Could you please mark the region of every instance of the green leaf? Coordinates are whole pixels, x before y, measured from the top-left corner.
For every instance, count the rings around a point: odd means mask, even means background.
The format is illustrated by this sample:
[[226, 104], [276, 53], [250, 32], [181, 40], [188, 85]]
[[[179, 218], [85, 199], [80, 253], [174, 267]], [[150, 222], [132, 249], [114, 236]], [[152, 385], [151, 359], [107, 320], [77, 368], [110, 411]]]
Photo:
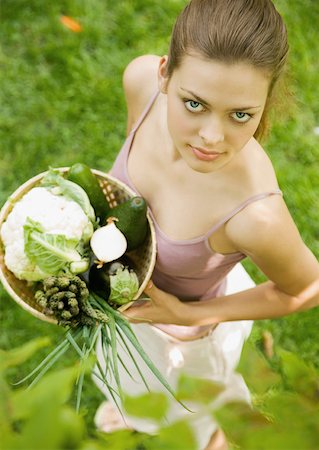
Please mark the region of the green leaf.
[[4, 378], [2, 373], [0, 373], [0, 433], [2, 445], [6, 442], [6, 439], [9, 439], [12, 433], [11, 412], [11, 393], [10, 388]]
[[39, 405], [38, 410], [33, 410], [31, 415], [24, 421], [19, 432], [15, 436], [11, 434], [11, 439], [5, 443], [8, 449], [16, 449], [20, 450], [24, 449], [41, 450], [58, 450], [61, 446], [63, 439], [63, 433], [61, 429], [57, 428], [57, 422], [59, 411], [58, 405], [53, 403], [52, 405], [46, 404]]
[[304, 395], [313, 402], [319, 405], [319, 372], [312, 366], [306, 363], [297, 355], [282, 349], [277, 351], [281, 359], [282, 365], [282, 370], [289, 385], [291, 387], [299, 393]]
[[134, 450], [143, 449], [147, 450], [150, 448], [146, 445], [142, 445], [151, 438], [141, 433], [134, 433], [130, 430], [119, 430], [111, 433], [100, 433], [99, 435], [101, 442], [96, 441], [94, 442], [92, 441], [81, 446], [81, 450]]
[[59, 412], [57, 419], [57, 429], [62, 431], [64, 445], [59, 448], [74, 449], [79, 448], [85, 436], [85, 430], [86, 428], [84, 420], [82, 416], [74, 411], [70, 406], [65, 405]]
[[[246, 403], [240, 402], [230, 402], [216, 410], [212, 411], [214, 418], [216, 418], [220, 426], [227, 436], [228, 440], [240, 445], [241, 448], [248, 450], [247, 436], [251, 435], [251, 433], [255, 433], [259, 430], [263, 430], [267, 427], [270, 428], [271, 423], [267, 417], [262, 412], [257, 409], [252, 407]], [[255, 446], [254, 450], [258, 449], [259, 450], [258, 441], [253, 440]], [[270, 450], [270, 446], [268, 450]]]
[[49, 338], [43, 337], [45, 338], [41, 338], [35, 339], [18, 348], [7, 351], [0, 349], [0, 371], [6, 370], [7, 368], [19, 365], [23, 363], [31, 357], [36, 352], [41, 348], [47, 346], [50, 342]]
[[[60, 450], [63, 448], [78, 448], [84, 436], [85, 425], [81, 417], [68, 407], [64, 405], [69, 399], [73, 390], [74, 382], [78, 374], [78, 367], [73, 367], [45, 376], [33, 389], [24, 389], [20, 388], [10, 392], [10, 409], [8, 409], [11, 426], [18, 424], [18, 431], [14, 433], [13, 429], [2, 436], [1, 448], [21, 450], [27, 449], [38, 450]], [[92, 369], [92, 364], [85, 369]]]
[[[79, 366], [68, 368], [56, 372], [52, 372], [44, 377], [35, 385], [31, 388], [27, 389], [20, 389], [14, 392], [12, 399], [13, 415], [16, 420], [22, 419], [28, 417], [44, 403], [51, 405], [57, 404], [60, 405], [64, 403], [68, 400], [73, 389], [76, 380], [79, 374]], [[81, 368], [85, 373], [92, 370], [93, 360], [88, 358], [85, 363], [81, 364]]]
[[171, 425], [166, 427], [161, 428], [156, 436], [157, 437], [146, 446], [147, 450], [196, 450], [198, 447], [192, 430], [190, 426], [187, 422], [183, 421], [177, 421]]
[[57, 234], [45, 233], [43, 228], [40, 223], [34, 221], [28, 218], [24, 226], [24, 249], [26, 254], [31, 261], [39, 267], [42, 271], [52, 275], [58, 274], [62, 270], [69, 272], [71, 264], [76, 263], [86, 263], [82, 268], [82, 264], [80, 264], [80, 271], [85, 271], [89, 263], [89, 261], [81, 256], [76, 249], [78, 242], [76, 239], [68, 239], [63, 235]]
[[318, 408], [314, 408], [306, 399], [296, 393], [284, 392], [278, 392], [268, 397], [263, 407], [268, 411], [271, 418], [268, 426], [264, 427], [246, 427], [246, 431], [237, 441], [243, 449], [252, 450], [270, 450], [289, 450], [315, 450], [318, 446], [319, 424], [319, 413]]
[[64, 408], [52, 402], [52, 404], [49, 403], [41, 405], [37, 411], [34, 411], [32, 417], [24, 423], [18, 440], [20, 449], [44, 450], [58, 450], [67, 448], [70, 449], [74, 444], [78, 446], [81, 444], [81, 438], [84, 434], [84, 424], [80, 417], [73, 414], [69, 417], [63, 413]]
[[[82, 441], [81, 450], [106, 450], [107, 447], [106, 446], [104, 442], [100, 442], [95, 440], [91, 440], [89, 441], [87, 440], [83, 442]], [[115, 447], [111, 445], [107, 448], [116, 448], [119, 450], [121, 449], [119, 447]], [[112, 435], [114, 434], [113, 432]]]
[[254, 347], [254, 345], [248, 341], [246, 341], [242, 353], [239, 365], [237, 369], [243, 376], [249, 388], [254, 392], [261, 394], [265, 393], [272, 387], [281, 383], [281, 376], [271, 370], [268, 362], [263, 354]]
[[157, 393], [153, 392], [151, 393], [146, 393], [142, 395], [138, 396], [125, 396], [124, 401], [124, 408], [126, 412], [130, 415], [143, 418], [149, 418], [154, 420], [159, 421], [163, 420], [168, 410], [169, 403], [167, 397], [162, 393]]
[[179, 379], [176, 394], [177, 398], [184, 401], [187, 400], [199, 402], [204, 404], [208, 404], [214, 401], [215, 397], [219, 394], [224, 390], [224, 385], [221, 383], [215, 382], [208, 380], [187, 376], [189, 375], [182, 374]]

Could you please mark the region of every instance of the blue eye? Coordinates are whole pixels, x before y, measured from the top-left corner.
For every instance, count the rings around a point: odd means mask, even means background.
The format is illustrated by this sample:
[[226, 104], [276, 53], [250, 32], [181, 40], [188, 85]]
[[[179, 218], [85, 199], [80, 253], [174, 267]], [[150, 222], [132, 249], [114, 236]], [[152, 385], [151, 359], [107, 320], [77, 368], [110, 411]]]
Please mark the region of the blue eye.
[[200, 103], [196, 101], [192, 100], [188, 100], [184, 101], [186, 109], [191, 112], [202, 112], [204, 109], [203, 105]]
[[248, 122], [251, 118], [252, 116], [250, 114], [242, 112], [234, 112], [236, 113], [232, 113], [231, 117], [236, 121], [240, 123], [244, 123]]

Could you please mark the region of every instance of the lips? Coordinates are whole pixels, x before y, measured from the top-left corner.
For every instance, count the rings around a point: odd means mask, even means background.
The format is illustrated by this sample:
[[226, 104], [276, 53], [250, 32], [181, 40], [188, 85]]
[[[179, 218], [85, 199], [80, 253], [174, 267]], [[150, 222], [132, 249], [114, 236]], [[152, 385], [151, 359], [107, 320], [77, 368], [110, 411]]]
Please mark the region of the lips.
[[190, 146], [194, 155], [199, 159], [203, 161], [212, 161], [217, 159], [222, 153], [213, 151], [209, 151], [205, 149], [197, 147]]

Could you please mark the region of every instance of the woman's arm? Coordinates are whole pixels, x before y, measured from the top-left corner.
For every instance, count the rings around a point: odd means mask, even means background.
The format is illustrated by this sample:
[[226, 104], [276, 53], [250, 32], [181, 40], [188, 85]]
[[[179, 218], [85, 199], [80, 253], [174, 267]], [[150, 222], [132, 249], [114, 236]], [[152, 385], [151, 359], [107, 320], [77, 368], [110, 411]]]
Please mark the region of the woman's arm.
[[270, 281], [262, 284], [253, 289], [223, 298], [224, 302], [218, 298], [214, 300], [214, 311], [217, 316], [217, 321], [248, 319], [261, 319], [277, 317], [308, 309], [319, 304], [319, 266], [318, 262], [312, 253], [303, 242], [295, 224], [282, 198], [278, 197], [272, 197], [266, 202], [258, 202], [249, 206], [243, 214], [239, 214], [229, 221], [226, 227], [227, 235], [234, 245], [249, 257], [262, 271]]
[[124, 314], [133, 322], [167, 323], [188, 326], [196, 326], [214, 324], [227, 321], [266, 319], [280, 317], [312, 308], [319, 305], [319, 278], [298, 295], [292, 296], [281, 291], [271, 282], [266, 282], [259, 285], [254, 288], [226, 296], [216, 298], [202, 302], [192, 302], [182, 303], [176, 297], [157, 288], [151, 282], [145, 291], [151, 300], [140, 306], [126, 310]]
[[164, 323], [172, 323], [182, 325], [204, 325], [217, 323], [225, 321], [265, 319], [284, 316], [295, 312], [302, 311], [319, 305], [319, 265], [315, 257], [303, 242], [293, 221], [282, 199], [253, 205], [233, 218], [227, 225], [227, 234], [237, 248], [249, 256], [270, 280], [251, 289], [234, 294], [201, 302], [182, 303], [175, 297], [160, 290], [153, 286], [145, 291], [151, 299], [147, 304], [127, 311], [127, 316], [134, 319]]
[[[188, 321], [188, 325], [205, 325], [227, 321], [267, 319], [285, 316], [293, 313], [303, 311], [319, 305], [319, 278], [303, 291], [294, 296], [279, 290], [275, 284], [269, 281], [261, 284], [251, 289], [223, 297], [213, 299], [206, 302], [194, 302], [190, 305], [186, 305], [192, 307], [192, 313], [189, 309], [188, 314], [192, 314], [192, 319]], [[187, 317], [187, 311], [185, 311], [182, 316]], [[182, 321], [186, 325], [187, 319]]]

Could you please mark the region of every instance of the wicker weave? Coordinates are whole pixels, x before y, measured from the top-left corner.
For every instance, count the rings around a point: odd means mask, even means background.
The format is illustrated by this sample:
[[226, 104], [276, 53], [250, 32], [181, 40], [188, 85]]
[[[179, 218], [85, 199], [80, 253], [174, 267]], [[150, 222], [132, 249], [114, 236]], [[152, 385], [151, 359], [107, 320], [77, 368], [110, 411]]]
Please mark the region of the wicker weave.
[[[4, 249], [3, 244], [0, 239], [0, 280], [8, 293], [20, 306], [36, 317], [47, 322], [56, 323], [56, 319], [43, 314], [41, 307], [34, 301], [34, 292], [32, 283], [17, 279], [12, 272], [7, 269], [4, 263]], [[127, 254], [134, 263], [136, 273], [140, 283], [140, 287], [134, 299], [136, 299], [140, 297], [151, 277], [154, 268], [156, 256], [156, 242], [154, 226], [148, 212], [147, 216], [149, 227], [149, 231], [146, 239], [142, 246], [135, 250], [128, 253]], [[93, 169], [92, 172], [97, 176], [106, 198], [112, 208], [136, 195], [136, 193], [123, 183], [111, 176], [102, 172]], [[30, 190], [38, 184], [47, 172], [44, 172], [32, 178], [22, 185], [15, 191], [4, 205], [0, 212], [0, 228], [12, 209], [15, 202], [19, 200]], [[60, 168], [60, 172], [67, 172], [69, 168]], [[122, 311], [127, 308], [130, 304], [121, 308]]]

